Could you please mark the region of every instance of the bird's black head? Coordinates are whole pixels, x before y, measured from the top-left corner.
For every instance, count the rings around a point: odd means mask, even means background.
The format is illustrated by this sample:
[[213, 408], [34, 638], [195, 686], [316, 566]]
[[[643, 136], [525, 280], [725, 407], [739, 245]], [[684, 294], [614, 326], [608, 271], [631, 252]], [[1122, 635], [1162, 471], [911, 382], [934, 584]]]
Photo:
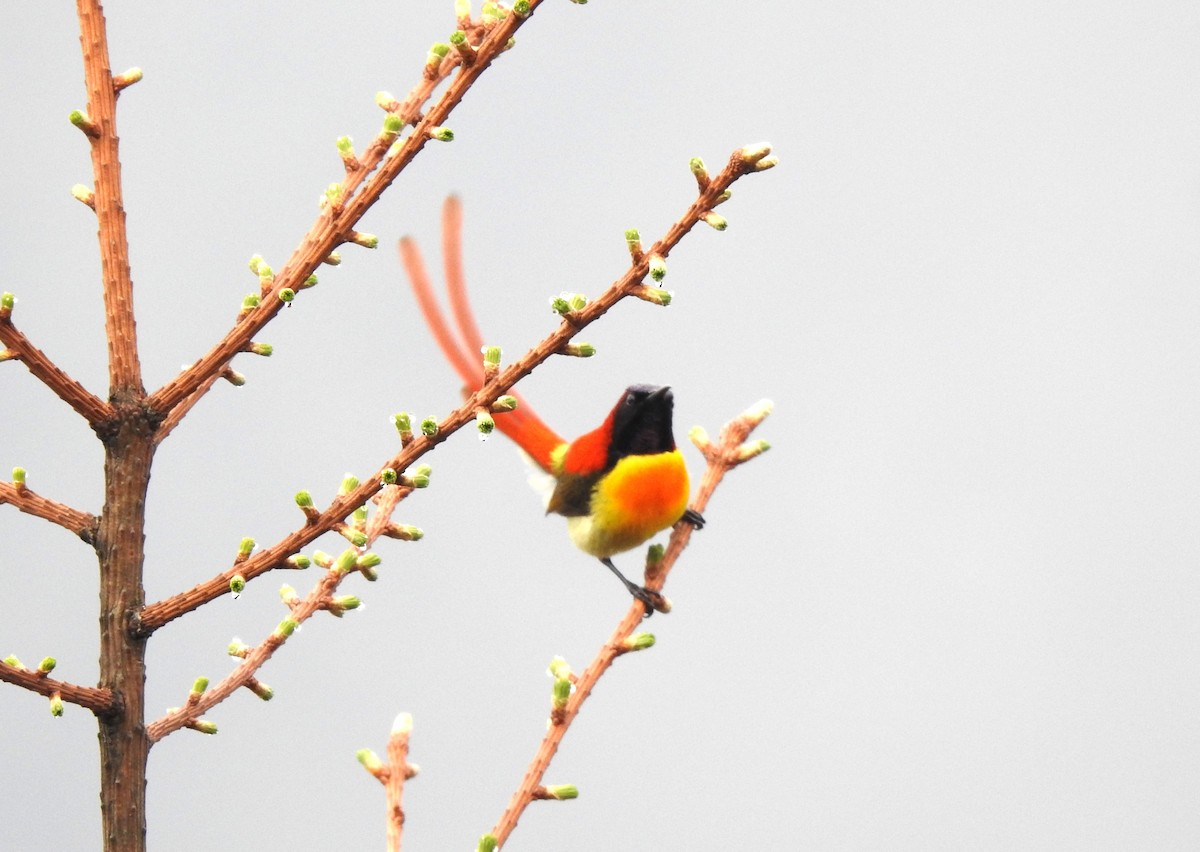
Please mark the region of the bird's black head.
[[628, 387], [612, 413], [612, 432], [609, 450], [609, 468], [625, 455], [648, 455], [671, 451], [675, 446], [672, 429], [673, 397], [669, 387], [660, 387], [649, 385], [635, 385]]

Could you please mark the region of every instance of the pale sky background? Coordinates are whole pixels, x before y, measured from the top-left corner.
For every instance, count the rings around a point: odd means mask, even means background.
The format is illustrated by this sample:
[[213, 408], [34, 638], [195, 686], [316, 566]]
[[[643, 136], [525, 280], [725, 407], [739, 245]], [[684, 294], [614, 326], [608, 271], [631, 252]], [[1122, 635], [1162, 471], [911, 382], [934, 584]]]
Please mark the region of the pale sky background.
[[[219, 385], [160, 449], [149, 496], [147, 598], [156, 601], [227, 568], [243, 535], [267, 545], [301, 523], [291, 495], [304, 487], [325, 503], [347, 470], [366, 476], [396, 449], [391, 412], [443, 415], [457, 400], [457, 382], [422, 328], [391, 246], [407, 232], [438, 262], [438, 205], [452, 191], [465, 200], [468, 273], [486, 333], [512, 358], [555, 327], [546, 298], [564, 289], [597, 294], [626, 268], [625, 227], [653, 241], [694, 198], [689, 156], [718, 167], [737, 145], [770, 139], [782, 165], [736, 185], [724, 234], [700, 228], [669, 259], [670, 308], [627, 303], [586, 333], [599, 357], [551, 362], [521, 387], [541, 413], [568, 436], [593, 427], [630, 382], [671, 383], [680, 438], [693, 423], [711, 430], [762, 396], [778, 406], [759, 432], [774, 449], [727, 480], [667, 589], [676, 611], [649, 621], [659, 645], [618, 662], [584, 710], [546, 780], [579, 785], [580, 800], [531, 806], [508, 848], [523, 850], [1193, 849], [1200, 845], [1200, 391], [1200, 6], [1192, 2], [589, 3], [545, 5], [450, 120], [457, 141], [429, 146], [362, 225], [384, 242], [377, 253], [353, 248], [263, 334], [276, 356], [238, 358], [247, 386]], [[353, 759], [361, 746], [382, 751], [395, 713], [415, 714], [412, 757], [423, 773], [406, 788], [406, 850], [469, 850], [502, 812], [545, 727], [555, 653], [582, 670], [628, 605], [613, 577], [570, 545], [560, 518], [544, 518], [511, 446], [462, 434], [433, 453], [434, 482], [397, 513], [427, 531], [420, 544], [381, 543], [381, 582], [349, 581], [366, 610], [312, 621], [260, 675], [278, 691], [270, 705], [240, 694], [211, 713], [220, 735], [178, 732], [151, 752], [149, 845], [158, 850], [382, 849], [384, 791]], [[431, 44], [453, 31], [451, 0], [109, 5], [113, 68], [143, 67], [147, 78], [121, 96], [119, 117], [143, 366], [154, 389], [219, 339], [255, 282], [245, 265], [252, 253], [280, 266], [316, 215], [318, 194], [342, 175], [333, 140], [346, 133], [363, 145], [381, 124], [375, 91], [408, 92]], [[102, 394], [106, 375], [94, 218], [68, 191], [91, 180], [86, 143], [66, 117], [85, 102], [73, 6], [66, 3], [1, 4], [0, 288], [18, 293], [17, 324], [77, 379]], [[53, 720], [44, 699], [0, 684], [0, 794], [6, 850], [98, 848], [97, 754], [93, 716], [75, 706]], [[93, 553], [65, 532], [0, 506], [0, 656], [57, 657], [64, 680], [96, 681], [96, 584]], [[89, 511], [99, 510], [101, 447], [81, 421], [16, 363], [0, 365], [0, 471], [23, 465], [35, 490]], [[160, 631], [150, 645], [148, 703], [154, 712], [182, 703], [194, 677], [226, 674], [231, 636], [257, 643], [284, 615], [277, 587], [312, 584], [312, 574], [272, 574]]]

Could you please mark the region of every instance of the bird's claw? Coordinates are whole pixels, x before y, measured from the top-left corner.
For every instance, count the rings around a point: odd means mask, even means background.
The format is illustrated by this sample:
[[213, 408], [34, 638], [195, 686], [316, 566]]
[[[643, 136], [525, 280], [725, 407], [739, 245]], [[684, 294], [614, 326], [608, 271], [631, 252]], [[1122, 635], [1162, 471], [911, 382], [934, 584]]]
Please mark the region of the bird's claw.
[[703, 529], [705, 524], [705, 520], [701, 514], [689, 508], [685, 510], [681, 520], [690, 524], [697, 530]]
[[669, 601], [659, 592], [634, 585], [630, 590], [634, 597], [643, 603], [645, 610], [644, 618], [650, 618], [656, 611], [669, 612], [671, 608]]

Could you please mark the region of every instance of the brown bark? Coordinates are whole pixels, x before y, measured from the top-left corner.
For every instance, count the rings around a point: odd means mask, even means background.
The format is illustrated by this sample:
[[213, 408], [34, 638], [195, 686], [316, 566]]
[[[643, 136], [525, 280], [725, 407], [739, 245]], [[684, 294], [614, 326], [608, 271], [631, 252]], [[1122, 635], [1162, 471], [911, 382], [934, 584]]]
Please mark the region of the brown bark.
[[154, 448], [152, 423], [138, 405], [118, 404], [121, 410], [114, 432], [105, 440], [105, 504], [97, 532], [96, 549], [100, 566], [100, 686], [112, 691], [115, 701], [114, 711], [98, 718], [101, 767], [101, 799], [104, 848], [113, 852], [137, 852], [146, 848], [146, 769], [150, 743], [144, 725], [145, 639], [136, 637], [131, 624], [144, 602], [143, 584], [145, 503]]

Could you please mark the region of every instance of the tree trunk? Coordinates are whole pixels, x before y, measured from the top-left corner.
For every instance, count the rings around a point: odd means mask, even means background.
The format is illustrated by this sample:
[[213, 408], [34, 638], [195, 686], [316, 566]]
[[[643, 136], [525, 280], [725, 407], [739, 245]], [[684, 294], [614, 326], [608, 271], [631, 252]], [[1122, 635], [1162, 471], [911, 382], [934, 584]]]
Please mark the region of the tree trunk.
[[116, 699], [116, 711], [98, 720], [101, 764], [101, 799], [104, 845], [106, 852], [141, 852], [146, 849], [146, 768], [150, 744], [145, 731], [145, 638], [135, 638], [134, 619], [144, 603], [143, 575], [145, 503], [154, 449], [152, 420], [137, 402], [123, 405], [114, 399], [119, 412], [109, 431], [99, 430], [105, 449], [105, 501], [95, 544], [100, 568], [100, 685], [111, 689]]

